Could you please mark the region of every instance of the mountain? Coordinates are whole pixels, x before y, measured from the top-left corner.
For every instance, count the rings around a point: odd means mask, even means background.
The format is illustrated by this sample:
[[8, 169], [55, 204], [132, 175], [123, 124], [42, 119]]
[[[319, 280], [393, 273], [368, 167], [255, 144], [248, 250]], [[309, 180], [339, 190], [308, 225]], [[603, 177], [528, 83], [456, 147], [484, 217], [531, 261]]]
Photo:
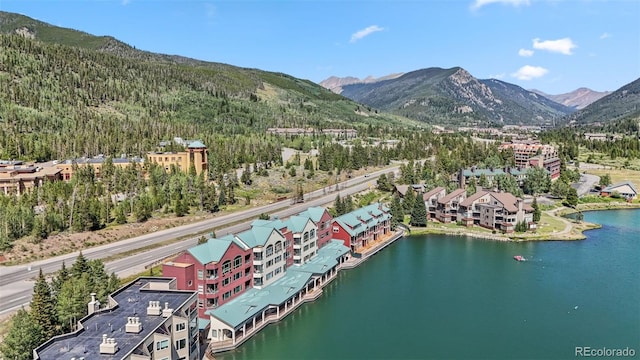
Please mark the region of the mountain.
[[[280, 146], [261, 137], [269, 127], [346, 127], [385, 133], [388, 127], [414, 128], [417, 122], [391, 114], [379, 113], [311, 82], [284, 74], [141, 51], [108, 36], [95, 36], [75, 30], [56, 27], [18, 14], [0, 13], [0, 50], [0, 159], [47, 160], [76, 156], [92, 156], [100, 154], [142, 154], [158, 145], [159, 141], [179, 136], [186, 138], [199, 138], [218, 147], [216, 160], [231, 163], [244, 162], [239, 146], [249, 149], [239, 138], [253, 139], [253, 146]], [[234, 158], [224, 159], [223, 152]]]
[[486, 80], [478, 80], [463, 68], [457, 67], [446, 69], [434, 67], [410, 72], [393, 79], [368, 83], [359, 83], [342, 86], [341, 94], [358, 102], [403, 116], [430, 123], [455, 125], [472, 124], [544, 124], [551, 123], [575, 110], [515, 85], [494, 79]]
[[354, 77], [341, 77], [332, 76], [320, 82], [319, 85], [320, 85], [338, 94], [342, 93], [342, 86], [354, 84], [367, 83], [372, 83], [396, 78], [403, 75], [405, 73], [394, 73], [378, 78], [369, 75], [366, 79], [361, 79]]
[[631, 119], [640, 119], [640, 78], [590, 104], [584, 108], [563, 119], [567, 122], [578, 125], [583, 124], [606, 123]]
[[538, 90], [532, 89], [529, 91], [536, 93], [563, 105], [574, 108], [578, 110], [582, 109], [594, 102], [611, 93], [611, 91], [599, 92], [583, 87], [568, 93], [553, 95], [547, 94]]

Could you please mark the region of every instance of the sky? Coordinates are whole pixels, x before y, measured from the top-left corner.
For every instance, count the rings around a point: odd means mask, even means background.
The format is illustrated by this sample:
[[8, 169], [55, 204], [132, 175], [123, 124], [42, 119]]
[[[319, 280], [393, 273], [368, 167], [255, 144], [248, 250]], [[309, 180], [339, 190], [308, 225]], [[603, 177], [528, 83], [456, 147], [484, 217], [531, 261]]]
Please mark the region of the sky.
[[73, 1], [31, 0], [0, 0], [0, 10], [19, 13], [58, 26], [73, 28], [96, 35], [110, 35], [138, 49], [290, 74], [296, 77], [319, 82], [331, 76], [377, 77], [432, 67], [450, 68], [460, 66], [479, 79], [496, 78], [529, 89], [537, 89], [549, 94], [562, 94], [584, 86], [597, 91], [612, 91], [640, 78], [640, 0], [326, 0], [77, 0]]

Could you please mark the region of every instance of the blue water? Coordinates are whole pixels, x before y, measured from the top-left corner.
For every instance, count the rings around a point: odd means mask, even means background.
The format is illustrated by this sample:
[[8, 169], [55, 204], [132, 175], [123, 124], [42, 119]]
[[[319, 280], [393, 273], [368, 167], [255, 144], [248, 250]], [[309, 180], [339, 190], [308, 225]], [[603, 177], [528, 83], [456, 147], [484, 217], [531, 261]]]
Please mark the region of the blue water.
[[[280, 323], [269, 326], [237, 350], [215, 357], [222, 360], [238, 359], [575, 359], [575, 346], [635, 349], [636, 359], [640, 356], [640, 210], [585, 212], [585, 220], [602, 224], [602, 229], [588, 231], [586, 240], [514, 243], [435, 235], [405, 237], [355, 269], [342, 271], [317, 302], [304, 305]], [[512, 257], [519, 254], [528, 258], [527, 262], [515, 262]]]

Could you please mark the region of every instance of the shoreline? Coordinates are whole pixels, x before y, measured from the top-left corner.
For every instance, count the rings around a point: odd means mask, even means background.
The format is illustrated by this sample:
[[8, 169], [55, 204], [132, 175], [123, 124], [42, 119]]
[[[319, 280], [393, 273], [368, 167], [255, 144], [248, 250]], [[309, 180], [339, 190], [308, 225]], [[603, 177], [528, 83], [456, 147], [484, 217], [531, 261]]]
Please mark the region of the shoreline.
[[565, 224], [565, 229], [559, 232], [541, 234], [533, 232], [529, 233], [514, 233], [510, 234], [494, 233], [489, 233], [487, 229], [476, 226], [468, 227], [460, 225], [454, 228], [450, 227], [445, 227], [442, 223], [436, 222], [429, 222], [427, 226], [423, 228], [417, 227], [409, 227], [410, 231], [408, 235], [425, 235], [432, 234], [456, 236], [463, 236], [481, 239], [497, 241], [522, 242], [531, 241], [573, 241], [586, 239], [584, 232], [601, 228], [602, 224], [591, 223], [584, 221], [577, 221], [569, 219], [563, 216], [580, 212], [593, 211], [616, 210], [635, 210], [640, 209], [640, 203], [630, 203], [617, 202], [613, 203], [594, 203], [580, 204], [575, 208], [560, 207], [544, 212], [549, 216], [562, 222]]

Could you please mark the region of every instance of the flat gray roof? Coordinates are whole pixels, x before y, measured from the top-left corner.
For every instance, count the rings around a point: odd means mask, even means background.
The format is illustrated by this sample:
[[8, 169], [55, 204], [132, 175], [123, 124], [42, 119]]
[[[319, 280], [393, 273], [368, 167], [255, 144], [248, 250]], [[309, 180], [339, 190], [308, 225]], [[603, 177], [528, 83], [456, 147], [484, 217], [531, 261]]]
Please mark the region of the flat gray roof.
[[[165, 290], [152, 290], [142, 288], [151, 282], [167, 282], [173, 279], [165, 278], [140, 278], [114, 293], [111, 297], [118, 303], [115, 307], [92, 314], [81, 320], [83, 328], [74, 333], [64, 334], [51, 339], [37, 349], [38, 359], [58, 359], [67, 360], [83, 357], [87, 359], [121, 359], [133, 350], [159, 326], [168, 319], [161, 316], [147, 315], [146, 310], [150, 301], [160, 301], [160, 306], [164, 309], [164, 304], [168, 301], [168, 306], [175, 311], [181, 307], [195, 294], [191, 291]], [[104, 333], [110, 338], [114, 338], [119, 349], [114, 355], [106, 355], [100, 354], [99, 348]], [[125, 327], [128, 317], [138, 316], [143, 330], [139, 333], [125, 333]]]

